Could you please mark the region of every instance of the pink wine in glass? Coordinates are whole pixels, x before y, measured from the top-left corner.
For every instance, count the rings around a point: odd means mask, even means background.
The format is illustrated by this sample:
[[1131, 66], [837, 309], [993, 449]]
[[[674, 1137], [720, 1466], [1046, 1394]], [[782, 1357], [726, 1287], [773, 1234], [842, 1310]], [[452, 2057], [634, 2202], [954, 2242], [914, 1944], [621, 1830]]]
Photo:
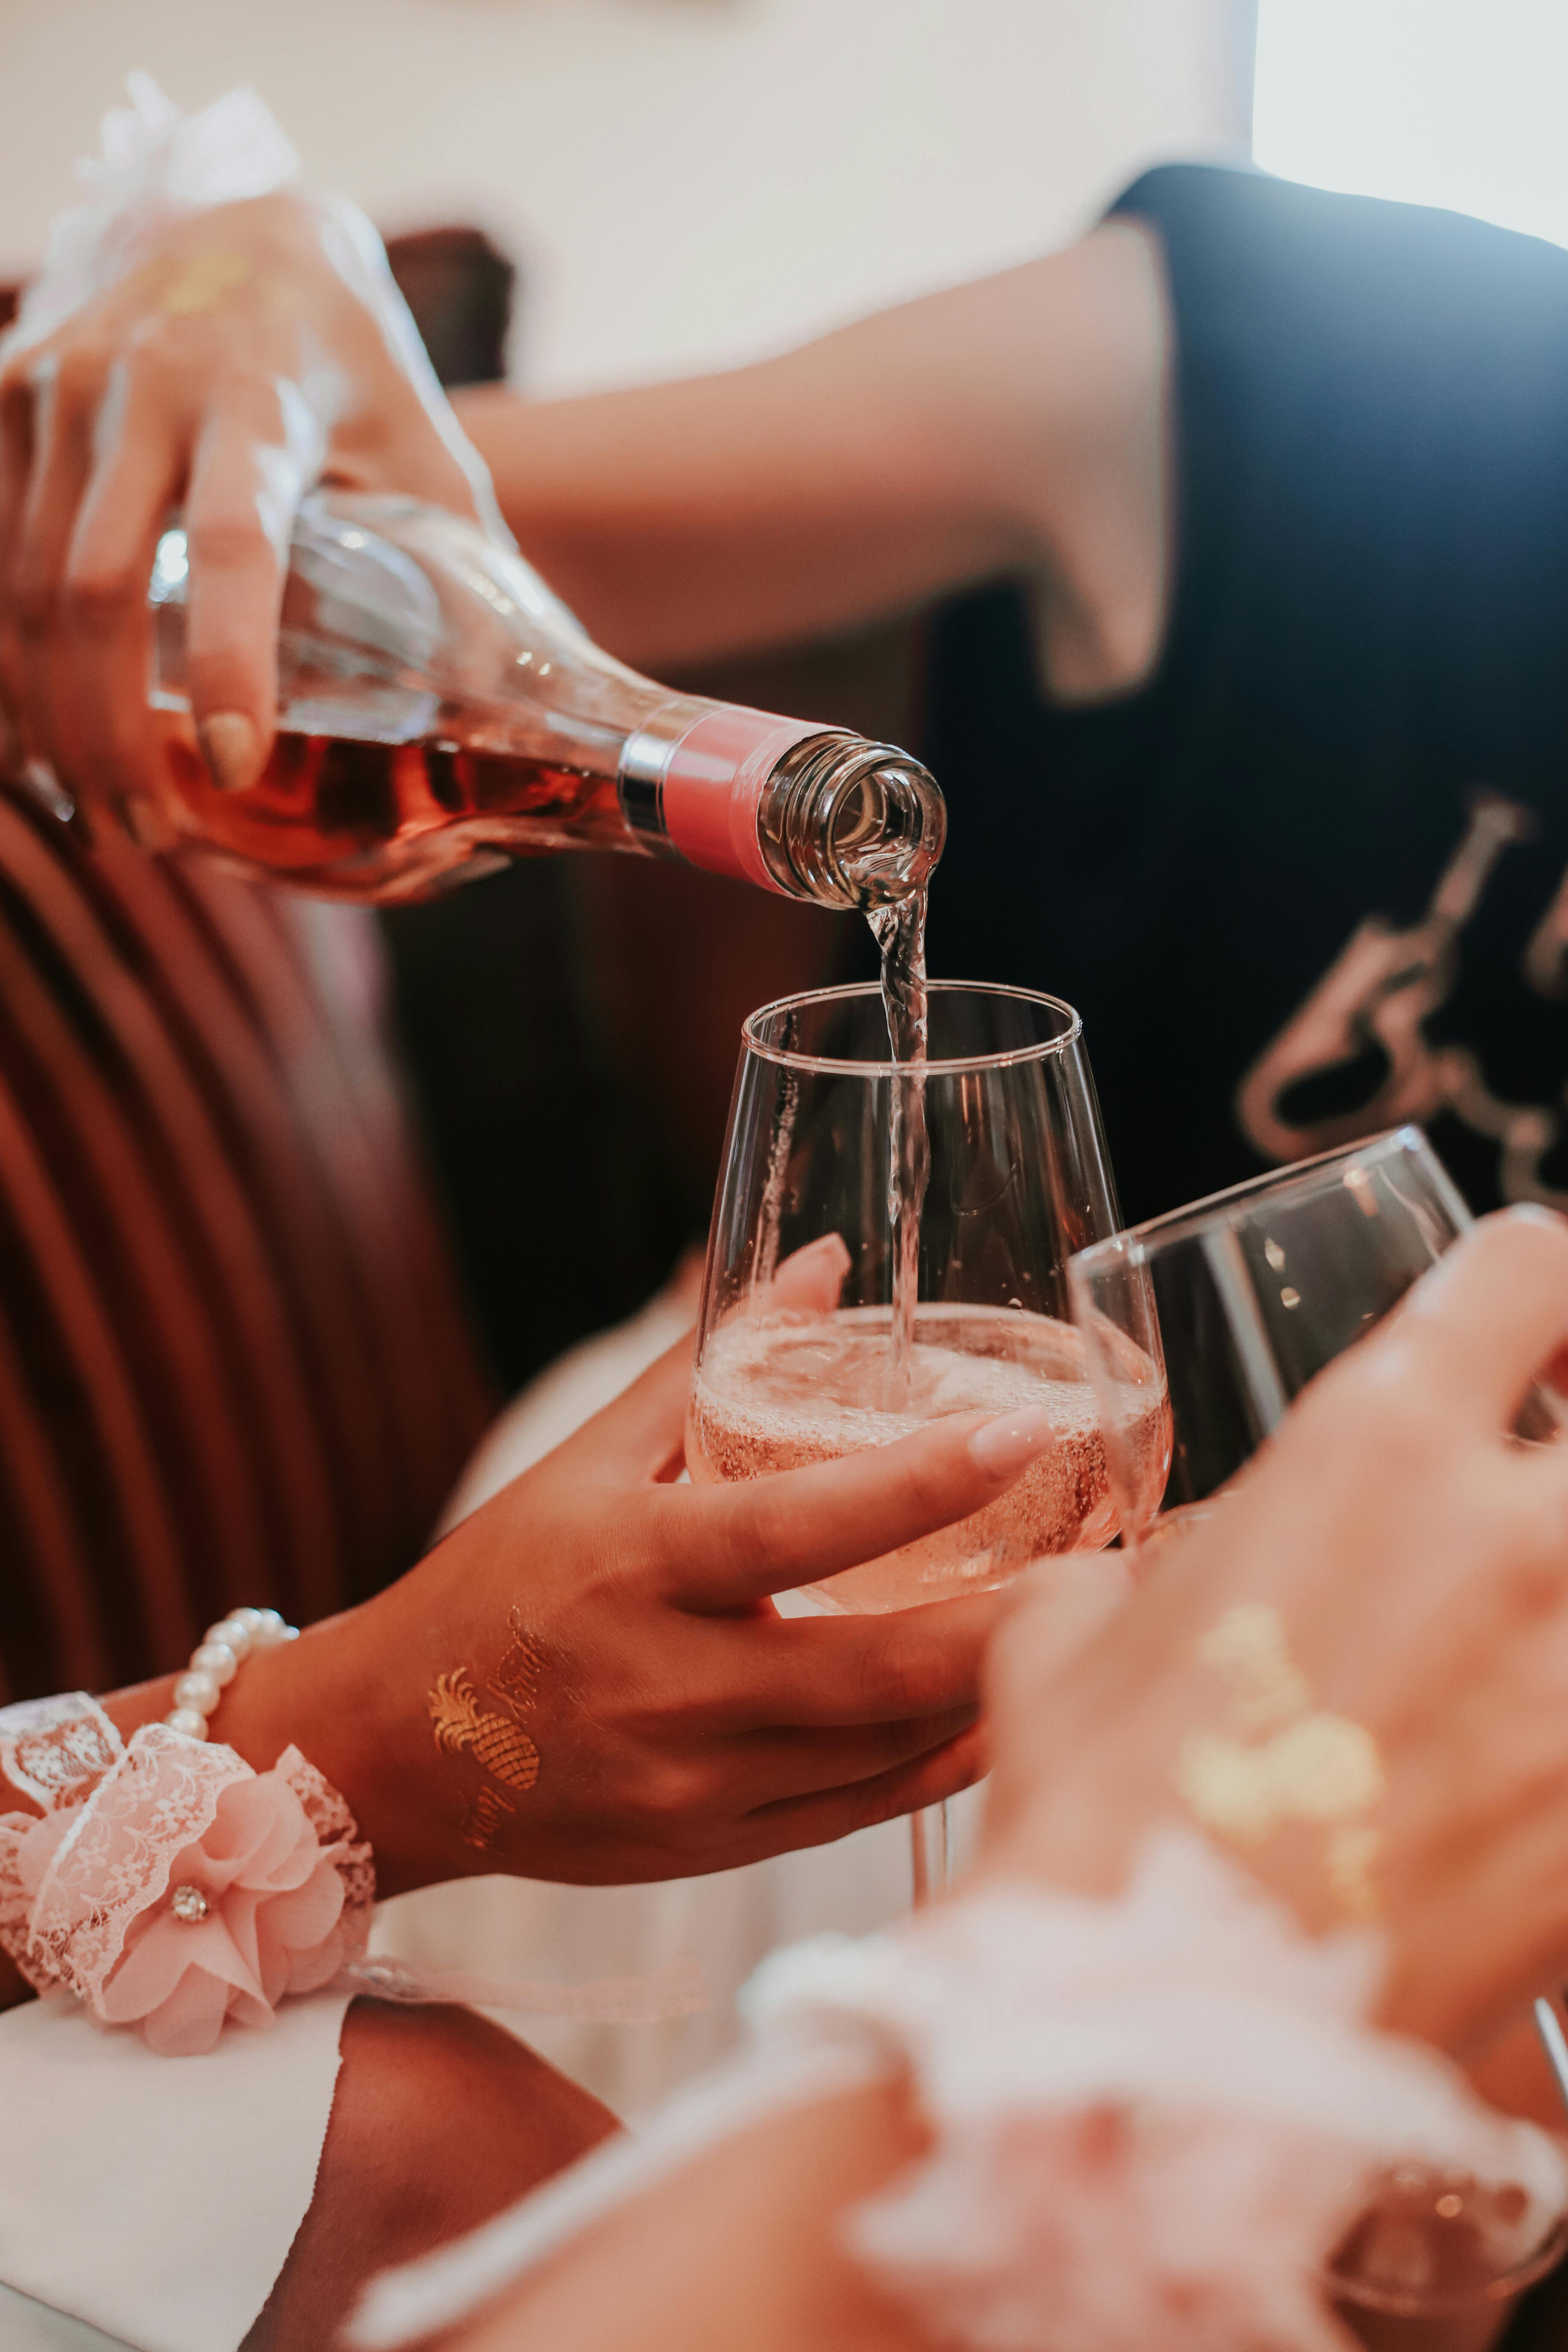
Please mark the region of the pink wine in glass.
[[[709, 1335], [689, 1406], [685, 1456], [696, 1482], [751, 1478], [893, 1442], [934, 1421], [957, 1413], [1049, 1410], [1060, 1434], [999, 1500], [954, 1526], [824, 1580], [815, 1591], [829, 1605], [850, 1613], [889, 1612], [999, 1585], [1036, 1558], [1107, 1545], [1117, 1527], [1097, 1405], [1078, 1333], [1060, 1320], [1024, 1310], [923, 1304], [918, 1307], [901, 1402], [892, 1403], [888, 1391], [891, 1309], [851, 1308], [813, 1316], [781, 1311], [755, 1321], [741, 1314]], [[1169, 1456], [1169, 1416], [1163, 1389], [1152, 1388], [1136, 1433], [1146, 1481], [1157, 1496]]]

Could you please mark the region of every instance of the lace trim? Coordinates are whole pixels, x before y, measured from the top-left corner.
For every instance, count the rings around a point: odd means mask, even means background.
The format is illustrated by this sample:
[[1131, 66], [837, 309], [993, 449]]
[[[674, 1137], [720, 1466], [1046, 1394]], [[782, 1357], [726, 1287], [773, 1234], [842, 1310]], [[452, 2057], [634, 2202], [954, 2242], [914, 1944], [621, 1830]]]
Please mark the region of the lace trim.
[[29, 1924], [33, 1899], [23, 1863], [23, 1841], [39, 1826], [36, 1816], [9, 1814], [0, 1818], [0, 1951], [4, 1951], [33, 1990], [40, 1994], [55, 1989], [60, 1981], [49, 1964], [34, 1957], [29, 1948]]
[[279, 1759], [275, 1771], [295, 1792], [321, 1847], [329, 1853], [344, 1884], [343, 1950], [345, 1962], [364, 1953], [368, 1941], [376, 1893], [373, 1847], [357, 1838], [357, 1826], [343, 1797], [296, 1747], [290, 1746]]
[[89, 1696], [79, 1692], [25, 1703], [0, 1711], [0, 1775], [47, 1812], [82, 1803], [125, 1752], [119, 1731]]
[[171, 1864], [183, 1849], [198, 1842], [214, 1822], [221, 1792], [233, 1782], [253, 1777], [251, 1768], [228, 1748], [193, 1740], [160, 1723], [138, 1729], [119, 1764], [103, 1780], [55, 1853], [35, 1899], [29, 1931], [29, 1956], [85, 2000], [92, 2002], [119, 1962], [132, 1922], [161, 1900], [168, 1889]]
[[[37, 1803], [47, 1818], [83, 1804], [125, 1752], [117, 1729], [88, 1694], [74, 1693], [26, 1702], [0, 1710], [0, 1773], [10, 1786]], [[39, 1993], [57, 1989], [61, 1979], [51, 1958], [30, 1950], [30, 1922], [36, 1893], [35, 1874], [23, 1863], [23, 1846], [39, 1825], [35, 1815], [12, 1811], [0, 1817], [0, 1949], [10, 1957], [27, 1983]]]
[[[9, 1782], [41, 1806], [43, 1818], [17, 1811], [0, 1816], [0, 1944], [36, 1991], [66, 1988], [103, 2017], [107, 1990], [143, 1921], [163, 1903], [176, 1863], [198, 1845], [216, 1821], [225, 1790], [260, 1778], [233, 1750], [217, 1743], [196, 1743], [160, 1723], [142, 1727], [126, 1748], [102, 1709], [82, 1693], [21, 1705], [0, 1713], [0, 1763]], [[304, 1990], [366, 1951], [375, 1896], [374, 1860], [342, 1795], [291, 1746], [275, 1767], [275, 1780], [292, 1792], [322, 1854], [342, 1878], [342, 1903], [336, 1927], [319, 1955], [294, 1954], [289, 1970], [290, 1989]]]

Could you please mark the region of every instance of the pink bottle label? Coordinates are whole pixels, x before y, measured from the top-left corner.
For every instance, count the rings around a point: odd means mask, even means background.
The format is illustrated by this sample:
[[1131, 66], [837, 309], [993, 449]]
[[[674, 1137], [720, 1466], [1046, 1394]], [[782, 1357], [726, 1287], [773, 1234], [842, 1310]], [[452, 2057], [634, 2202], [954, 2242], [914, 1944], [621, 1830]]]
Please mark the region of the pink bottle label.
[[779, 888], [763, 856], [757, 831], [759, 803], [769, 776], [782, 754], [805, 737], [831, 731], [824, 723], [792, 720], [737, 706], [717, 709], [696, 721], [671, 749], [664, 774], [662, 796], [663, 826], [672, 845], [693, 865], [745, 879], [766, 888]]

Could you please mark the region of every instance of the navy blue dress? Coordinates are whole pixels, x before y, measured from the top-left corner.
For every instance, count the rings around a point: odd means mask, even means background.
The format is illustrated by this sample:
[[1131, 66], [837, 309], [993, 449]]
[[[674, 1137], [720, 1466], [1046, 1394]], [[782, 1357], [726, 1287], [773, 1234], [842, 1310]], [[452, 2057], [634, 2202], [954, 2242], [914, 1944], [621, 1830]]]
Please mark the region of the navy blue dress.
[[1084, 711], [1054, 708], [1040, 692], [1025, 593], [1005, 583], [956, 600], [938, 617], [930, 645], [924, 751], [951, 798], [951, 846], [932, 897], [931, 970], [1050, 989], [1081, 1008], [1125, 1212], [1136, 1218], [1408, 1117], [1423, 1120], [1477, 1209], [1510, 1198], [1568, 1199], [1568, 250], [1450, 214], [1314, 191], [1245, 170], [1183, 165], [1148, 173], [1112, 209], [1149, 223], [1163, 246], [1174, 315], [1175, 571], [1168, 634], [1154, 677], [1134, 695]]

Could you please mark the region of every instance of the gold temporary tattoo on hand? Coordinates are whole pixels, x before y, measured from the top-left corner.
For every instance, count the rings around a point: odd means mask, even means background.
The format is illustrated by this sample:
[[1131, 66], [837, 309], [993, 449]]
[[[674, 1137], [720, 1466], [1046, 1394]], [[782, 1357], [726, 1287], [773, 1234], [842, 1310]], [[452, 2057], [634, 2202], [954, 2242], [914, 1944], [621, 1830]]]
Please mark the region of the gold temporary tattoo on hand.
[[141, 278], [160, 310], [172, 316], [192, 318], [208, 315], [223, 307], [228, 297], [248, 283], [252, 275], [251, 265], [242, 254], [229, 249], [212, 248], [183, 260], [171, 259], [152, 263]]
[[539, 1777], [539, 1751], [526, 1732], [510, 1717], [484, 1710], [465, 1669], [459, 1668], [438, 1677], [427, 1702], [437, 1747], [449, 1753], [470, 1752], [484, 1769], [510, 1788], [524, 1793], [531, 1789]]
[[1336, 1898], [1352, 1914], [1370, 1916], [1378, 1908], [1373, 1873], [1381, 1847], [1381, 1834], [1365, 1818], [1384, 1796], [1385, 1779], [1377, 1743], [1363, 1725], [1318, 1707], [1307, 1678], [1289, 1658], [1283, 1624], [1275, 1611], [1258, 1603], [1232, 1608], [1196, 1646], [1199, 1661], [1215, 1668], [1229, 1685], [1236, 1731], [1190, 1734], [1184, 1744], [1176, 1769], [1176, 1788], [1202, 1826], [1235, 1844], [1258, 1845], [1290, 1822], [1326, 1829], [1326, 1867]]
[[464, 1843], [481, 1852], [489, 1850], [504, 1820], [513, 1815], [516, 1810], [489, 1787], [481, 1788], [473, 1801], [466, 1809], [459, 1833]]
[[[510, 1644], [488, 1688], [507, 1712], [499, 1714], [484, 1707], [467, 1669], [460, 1667], [439, 1676], [429, 1695], [427, 1707], [438, 1749], [450, 1755], [468, 1753], [494, 1780], [521, 1794], [533, 1789], [541, 1769], [538, 1748], [517, 1718], [532, 1705], [546, 1664], [542, 1647], [526, 1629], [516, 1607], [509, 1612]], [[483, 1852], [517, 1809], [494, 1787], [485, 1787], [467, 1807], [459, 1833], [465, 1843]]]
[[509, 1613], [509, 1629], [513, 1638], [489, 1687], [519, 1715], [533, 1703], [545, 1664], [542, 1646], [524, 1628], [520, 1610], [514, 1606]]

